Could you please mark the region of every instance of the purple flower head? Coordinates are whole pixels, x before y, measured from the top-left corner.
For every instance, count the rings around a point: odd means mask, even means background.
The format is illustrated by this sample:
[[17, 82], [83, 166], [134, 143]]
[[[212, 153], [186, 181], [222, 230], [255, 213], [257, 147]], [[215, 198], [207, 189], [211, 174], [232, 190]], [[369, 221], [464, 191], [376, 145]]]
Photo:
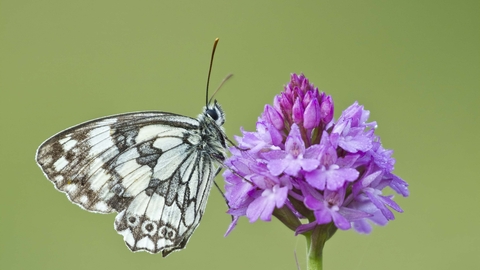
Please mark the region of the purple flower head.
[[239, 218], [245, 215], [251, 223], [257, 220], [270, 221], [272, 214], [298, 234], [306, 233], [320, 226], [331, 224], [338, 229], [345, 230], [352, 228], [361, 233], [369, 233], [372, 229], [371, 224], [384, 225], [395, 218], [392, 211], [403, 212], [391, 195], [383, 195], [384, 188], [389, 187], [397, 193], [405, 197], [409, 195], [408, 184], [393, 173], [395, 161], [391, 156], [393, 151], [383, 148], [379, 137], [375, 135], [376, 122], [368, 122], [369, 112], [356, 102], [344, 110], [337, 121], [333, 118], [334, 106], [332, 97], [320, 91], [302, 75], [291, 74], [291, 80], [274, 99], [273, 105], [266, 105], [254, 132], [242, 131], [243, 136], [235, 138], [239, 145], [230, 148], [231, 156], [224, 163], [230, 169], [224, 172], [226, 196], [230, 208], [228, 213], [235, 217], [229, 228], [227, 234], [235, 227]]

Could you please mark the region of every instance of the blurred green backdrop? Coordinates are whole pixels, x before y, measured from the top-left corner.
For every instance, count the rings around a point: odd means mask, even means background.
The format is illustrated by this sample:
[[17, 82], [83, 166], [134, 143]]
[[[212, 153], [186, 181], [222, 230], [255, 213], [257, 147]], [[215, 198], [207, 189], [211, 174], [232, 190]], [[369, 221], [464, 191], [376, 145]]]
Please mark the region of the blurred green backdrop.
[[165, 258], [144, 253], [131, 253], [113, 228], [114, 215], [102, 215], [89, 213], [70, 203], [43, 175], [34, 162], [35, 150], [41, 142], [60, 130], [93, 118], [130, 111], [163, 110], [196, 117], [204, 103], [204, 89], [212, 43], [215, 37], [220, 37], [212, 78], [212, 89], [229, 73], [236, 74], [217, 96], [227, 114], [226, 130], [229, 136], [237, 135], [241, 126], [252, 131], [258, 115], [288, 81], [291, 72], [303, 72], [316, 86], [334, 96], [337, 118], [341, 111], [356, 100], [371, 111], [371, 119], [379, 123], [377, 131], [386, 147], [395, 150], [396, 173], [410, 183], [411, 196], [406, 199], [397, 196], [396, 200], [405, 211], [386, 227], [376, 227], [371, 235], [360, 235], [352, 231], [340, 231], [326, 244], [324, 269], [471, 269], [478, 264], [480, 182], [476, 170], [479, 161], [480, 43], [480, 1], [132, 1], [0, 1], [0, 116], [1, 122], [0, 269], [296, 269], [295, 252], [301, 268], [305, 269], [305, 240], [296, 237], [277, 221], [250, 224], [244, 219], [228, 238], [222, 237], [230, 221], [221, 195], [213, 189], [204, 219], [185, 250]]

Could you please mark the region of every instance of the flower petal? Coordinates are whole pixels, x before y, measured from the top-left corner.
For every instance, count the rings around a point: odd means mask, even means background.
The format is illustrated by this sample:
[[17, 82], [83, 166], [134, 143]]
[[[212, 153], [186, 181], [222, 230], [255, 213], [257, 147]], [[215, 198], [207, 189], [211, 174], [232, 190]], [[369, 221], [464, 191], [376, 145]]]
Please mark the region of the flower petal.
[[332, 211], [331, 214], [333, 220], [336, 227], [343, 230], [347, 230], [351, 228], [351, 224], [350, 223], [347, 219], [337, 212]]
[[284, 160], [279, 159], [277, 160], [271, 160], [267, 165], [267, 166], [269, 170], [272, 175], [277, 176], [284, 172], [287, 167], [289, 166], [289, 162]]
[[356, 170], [351, 168], [343, 168], [335, 169], [339, 166], [335, 165], [331, 165], [329, 170], [325, 171], [326, 176], [327, 180], [326, 181], [326, 185], [327, 189], [332, 190], [336, 190], [343, 186], [346, 180], [347, 181], [351, 181], [349, 182], [356, 180], [360, 173]]
[[289, 135], [287, 138], [285, 145], [285, 151], [290, 154], [294, 157], [296, 157], [305, 152], [305, 144], [303, 140], [302, 139], [299, 128], [295, 123], [291, 128]]
[[327, 178], [322, 170], [318, 169], [313, 171], [304, 173], [305, 178], [308, 183], [313, 187], [320, 190], [324, 190], [325, 189], [326, 181]]

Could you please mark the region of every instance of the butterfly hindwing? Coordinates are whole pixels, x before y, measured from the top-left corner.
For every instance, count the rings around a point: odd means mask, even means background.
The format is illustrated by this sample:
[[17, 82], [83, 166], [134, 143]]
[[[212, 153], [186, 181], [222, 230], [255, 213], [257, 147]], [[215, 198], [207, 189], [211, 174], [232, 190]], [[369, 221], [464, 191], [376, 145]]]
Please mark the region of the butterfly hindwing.
[[172, 175], [170, 179], [152, 181], [147, 189], [136, 197], [128, 207], [118, 215], [115, 221], [115, 229], [124, 236], [124, 240], [132, 251], [143, 250], [154, 253], [162, 249], [164, 256], [177, 249], [182, 249], [195, 229], [198, 225], [203, 214], [214, 175], [212, 171], [214, 166], [205, 156], [195, 153], [188, 157]]
[[119, 212], [115, 222], [115, 228], [123, 236], [128, 247], [133, 251], [143, 250], [153, 253], [163, 251], [164, 257], [174, 250], [183, 248], [202, 217], [214, 175], [214, 162], [224, 157], [225, 140], [220, 129], [212, 118], [205, 116], [198, 119], [162, 112], [142, 112], [118, 115], [89, 121], [56, 134], [41, 145], [38, 149], [36, 159], [48, 179], [52, 181], [57, 189], [65, 193], [72, 202], [89, 211], [104, 213]]

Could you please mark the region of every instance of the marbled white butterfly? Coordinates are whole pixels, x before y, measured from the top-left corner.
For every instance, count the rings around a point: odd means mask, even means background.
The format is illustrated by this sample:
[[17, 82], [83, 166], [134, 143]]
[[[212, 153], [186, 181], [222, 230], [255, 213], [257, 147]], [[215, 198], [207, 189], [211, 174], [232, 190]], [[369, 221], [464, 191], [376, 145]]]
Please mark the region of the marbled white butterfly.
[[[207, 99], [207, 105], [197, 119], [166, 112], [139, 112], [116, 115], [89, 121], [62, 131], [45, 141], [37, 150], [36, 161], [48, 179], [53, 182], [56, 188], [67, 195], [70, 201], [91, 212], [106, 213], [118, 212], [114, 224], [115, 230], [122, 235], [127, 246], [133, 251], [161, 252], [164, 257], [176, 250], [183, 249], [202, 218], [213, 181], [219, 166], [225, 159], [226, 137], [222, 127], [225, 120], [223, 111], [216, 101], [212, 103]], [[213, 57], [218, 39], [215, 39], [207, 82], [207, 97], [209, 80]]]

